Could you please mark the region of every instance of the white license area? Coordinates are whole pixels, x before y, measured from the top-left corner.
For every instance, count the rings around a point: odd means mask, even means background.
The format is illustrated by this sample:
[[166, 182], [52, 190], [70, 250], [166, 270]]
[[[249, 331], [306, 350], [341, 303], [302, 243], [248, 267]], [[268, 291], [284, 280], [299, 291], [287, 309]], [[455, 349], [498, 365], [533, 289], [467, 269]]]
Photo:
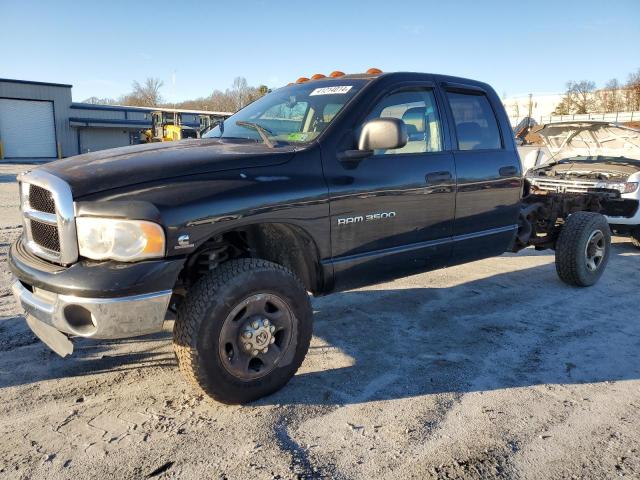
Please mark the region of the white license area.
[[310, 93], [310, 96], [325, 95], [345, 94], [351, 90], [352, 86], [335, 86], [331, 87], [326, 87], [318, 88], [314, 90]]

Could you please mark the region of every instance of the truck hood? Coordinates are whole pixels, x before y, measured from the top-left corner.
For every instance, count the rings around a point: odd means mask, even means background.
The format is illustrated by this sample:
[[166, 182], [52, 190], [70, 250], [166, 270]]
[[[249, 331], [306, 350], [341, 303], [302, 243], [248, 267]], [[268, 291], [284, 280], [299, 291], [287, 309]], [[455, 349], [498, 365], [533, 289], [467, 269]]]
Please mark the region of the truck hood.
[[291, 146], [278, 147], [273, 149], [263, 144], [243, 141], [211, 139], [192, 139], [173, 142], [153, 143], [105, 150], [76, 156], [50, 163], [39, 167], [66, 181], [70, 186], [75, 198], [111, 189], [170, 178], [227, 170], [280, 164], [290, 160], [296, 149]]
[[602, 156], [611, 158], [618, 157], [640, 160], [640, 131], [608, 122], [583, 121], [585, 122], [563, 122], [547, 124], [541, 128], [533, 130], [540, 136], [550, 152], [553, 161], [569, 158]]

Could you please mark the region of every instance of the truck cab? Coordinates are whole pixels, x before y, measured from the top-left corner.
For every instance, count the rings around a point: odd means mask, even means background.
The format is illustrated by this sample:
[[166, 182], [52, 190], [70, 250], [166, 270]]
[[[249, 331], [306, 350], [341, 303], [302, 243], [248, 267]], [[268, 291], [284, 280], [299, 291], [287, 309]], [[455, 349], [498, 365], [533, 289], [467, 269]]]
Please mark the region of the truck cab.
[[558, 274], [565, 282], [585, 287], [596, 282], [606, 266], [611, 238], [605, 218], [597, 213], [602, 196], [528, 196], [506, 113], [492, 87], [480, 82], [449, 76], [418, 73], [384, 73], [374, 69], [362, 74], [346, 75], [341, 72], [301, 79], [270, 93], [218, 124], [200, 139], [142, 145], [85, 154], [42, 166], [19, 177], [25, 232], [10, 250], [9, 263], [16, 278], [13, 290], [34, 333], [62, 356], [73, 352], [72, 337], [124, 338], [162, 330], [168, 310], [174, 312], [173, 342], [181, 371], [203, 392], [225, 403], [244, 403], [278, 390], [293, 376], [305, 357], [313, 331], [310, 297], [371, 284], [413, 273], [494, 256], [531, 245], [557, 249]]

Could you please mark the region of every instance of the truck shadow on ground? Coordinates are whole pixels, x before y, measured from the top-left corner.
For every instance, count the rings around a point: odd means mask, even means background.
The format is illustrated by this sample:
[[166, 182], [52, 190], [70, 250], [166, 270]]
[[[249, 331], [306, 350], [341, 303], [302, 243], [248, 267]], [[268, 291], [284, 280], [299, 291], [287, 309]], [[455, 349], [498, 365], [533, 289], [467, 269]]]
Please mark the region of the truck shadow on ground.
[[353, 291], [315, 300], [315, 334], [323, 344], [311, 347], [305, 368], [281, 391], [259, 402], [265, 404], [349, 404], [441, 393], [461, 393], [550, 384], [576, 384], [640, 379], [640, 323], [637, 319], [637, 273], [640, 266], [640, 252], [628, 242], [615, 244], [609, 268], [598, 285], [587, 289], [568, 287], [557, 278], [553, 263], [483, 278], [447, 288], [418, 288]]
[[[616, 243], [608, 270], [597, 286], [585, 289], [567, 287], [557, 278], [552, 260], [540, 266], [493, 275], [451, 286], [373, 289], [346, 292], [314, 299], [315, 320], [314, 331], [315, 339], [300, 373], [280, 392], [261, 400], [256, 404], [346, 404], [395, 399], [446, 392], [470, 392], [548, 384], [565, 384], [640, 379], [640, 364], [637, 360], [640, 346], [640, 324], [637, 319], [637, 273], [640, 266], [640, 252], [628, 243]], [[148, 337], [99, 342], [80, 340], [72, 357], [63, 360], [37, 341], [20, 317], [0, 322], [0, 388], [59, 378], [125, 371], [133, 369], [176, 366], [169, 329]], [[430, 277], [430, 285], [439, 284]]]
[[[94, 341], [79, 338], [74, 341], [74, 353], [71, 357], [62, 358], [50, 350], [36, 338], [28, 328], [22, 317], [17, 317], [0, 322], [0, 389], [8, 387], [61, 378], [122, 372], [132, 370], [165, 367], [178, 367], [172, 349], [167, 349], [167, 344], [171, 343], [171, 333], [166, 331], [140, 338]], [[11, 331], [11, 339], [5, 339], [6, 331]]]

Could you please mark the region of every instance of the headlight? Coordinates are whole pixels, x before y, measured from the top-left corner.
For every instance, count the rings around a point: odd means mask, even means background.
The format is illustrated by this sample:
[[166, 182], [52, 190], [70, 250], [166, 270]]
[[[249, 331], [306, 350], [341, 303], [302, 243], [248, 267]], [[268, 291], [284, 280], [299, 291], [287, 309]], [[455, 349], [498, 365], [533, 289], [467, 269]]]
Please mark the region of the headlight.
[[622, 194], [626, 194], [635, 192], [638, 188], [638, 182], [599, 182], [596, 184], [596, 188], [601, 188], [605, 189], [618, 190]]
[[129, 220], [89, 217], [78, 217], [76, 220], [79, 254], [84, 257], [97, 260], [113, 259], [119, 261], [135, 261], [144, 259], [162, 257], [165, 251], [165, 235], [161, 226], [153, 222], [140, 220]]

